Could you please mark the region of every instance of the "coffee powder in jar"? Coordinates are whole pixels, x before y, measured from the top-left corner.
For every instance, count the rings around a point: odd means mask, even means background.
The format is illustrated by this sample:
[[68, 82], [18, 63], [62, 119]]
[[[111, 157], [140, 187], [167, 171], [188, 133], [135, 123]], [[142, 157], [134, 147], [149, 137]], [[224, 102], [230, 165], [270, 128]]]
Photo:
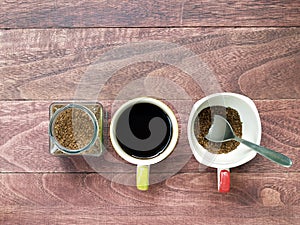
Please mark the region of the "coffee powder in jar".
[[102, 104], [95, 102], [55, 102], [50, 105], [49, 141], [49, 149], [51, 154], [56, 156], [71, 155], [80, 155], [99, 156], [102, 154], [103, 132], [103, 115]]
[[81, 149], [88, 145], [92, 141], [94, 134], [94, 127], [93, 122], [88, 114], [82, 110], [77, 108], [68, 108], [60, 113], [57, 118], [54, 125], [54, 135], [59, 144], [68, 149], [72, 150], [76, 150]]

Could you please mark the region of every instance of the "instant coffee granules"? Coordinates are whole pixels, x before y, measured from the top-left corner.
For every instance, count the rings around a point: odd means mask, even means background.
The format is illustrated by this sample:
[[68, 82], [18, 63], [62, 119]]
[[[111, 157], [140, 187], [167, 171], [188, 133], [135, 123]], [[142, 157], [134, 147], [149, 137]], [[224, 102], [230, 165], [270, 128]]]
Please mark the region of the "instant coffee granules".
[[71, 155], [80, 155], [99, 156], [102, 154], [103, 132], [103, 115], [102, 104], [95, 102], [53, 102], [50, 106], [49, 142], [49, 149], [51, 154], [56, 156]]
[[88, 145], [92, 141], [94, 134], [94, 126], [92, 121], [89, 115], [84, 111], [80, 109], [74, 108], [68, 108], [60, 113], [57, 118], [54, 124], [54, 134], [59, 144], [68, 149], [72, 150], [76, 150], [81, 149]]
[[219, 115], [224, 117], [229, 122], [233, 129], [236, 135], [241, 138], [242, 134], [242, 123], [239, 115], [236, 110], [229, 107], [217, 106], [211, 106], [213, 107], [208, 107], [202, 110], [199, 114], [196, 120], [195, 125], [194, 131], [198, 141], [200, 145], [201, 145], [206, 149], [211, 152], [217, 154], [227, 153], [237, 148], [239, 142], [232, 140], [226, 142], [220, 143], [215, 143], [207, 140], [205, 137], [207, 135], [212, 124], [212, 119], [214, 115]]

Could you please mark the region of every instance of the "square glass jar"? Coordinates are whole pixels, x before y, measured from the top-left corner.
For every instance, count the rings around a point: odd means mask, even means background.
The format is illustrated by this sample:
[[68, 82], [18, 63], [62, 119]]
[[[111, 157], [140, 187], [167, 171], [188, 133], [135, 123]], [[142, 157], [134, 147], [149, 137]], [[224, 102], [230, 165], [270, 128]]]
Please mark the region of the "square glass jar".
[[101, 104], [97, 102], [55, 102], [50, 105], [49, 110], [50, 121], [49, 126], [49, 150], [52, 155], [57, 156], [83, 155], [100, 156], [103, 148], [103, 108]]

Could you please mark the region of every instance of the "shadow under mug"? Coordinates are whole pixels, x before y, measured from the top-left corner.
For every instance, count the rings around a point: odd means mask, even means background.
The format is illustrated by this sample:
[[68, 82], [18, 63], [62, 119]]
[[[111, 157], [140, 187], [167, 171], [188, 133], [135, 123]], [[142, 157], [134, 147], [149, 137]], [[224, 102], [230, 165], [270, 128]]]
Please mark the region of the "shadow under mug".
[[137, 165], [136, 178], [136, 185], [138, 190], [148, 190], [150, 165], [157, 163], [163, 160], [171, 154], [175, 147], [178, 139], [178, 125], [177, 120], [173, 112], [166, 104], [159, 100], [149, 97], [140, 97], [128, 101], [119, 107], [112, 117], [110, 128], [110, 138], [113, 146], [118, 155], [129, 163]]

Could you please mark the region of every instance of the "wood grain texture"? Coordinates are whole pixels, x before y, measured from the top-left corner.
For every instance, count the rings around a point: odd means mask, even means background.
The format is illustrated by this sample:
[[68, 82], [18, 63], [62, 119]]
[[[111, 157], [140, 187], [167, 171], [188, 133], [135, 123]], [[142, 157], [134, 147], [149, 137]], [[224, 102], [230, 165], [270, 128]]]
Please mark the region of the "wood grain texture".
[[144, 2], [134, 0], [126, 1], [100, 1], [92, 0], [84, 1], [78, 0], [70, 2], [63, 0], [59, 0], [54, 2], [34, 1], [6, 1], [2, 0], [0, 3], [1, 8], [0, 19], [0, 28], [38, 28], [61, 27], [147, 27], [194, 26], [295, 26], [299, 26], [299, 11], [300, 5], [299, 1], [289, 1], [279, 0], [273, 1], [261, 0], [257, 1], [253, 0], [242, 1], [234, 0], [221, 0], [217, 1], [207, 0], [202, 1], [198, 0], [169, 0], [165, 1], [161, 0], [152, 0]]
[[[191, 0], [107, 1], [85, 0], [28, 1], [0, 0], [0, 220], [0, 224], [168, 224], [210, 224], [214, 225], [245, 224], [299, 225], [300, 216], [300, 165], [298, 161], [300, 154], [300, 19], [300, 2], [291, 0], [245, 0]], [[217, 192], [216, 169], [203, 166], [192, 156], [186, 135], [186, 123], [191, 107], [186, 101], [192, 99], [191, 103], [209, 94], [207, 87], [214, 84], [220, 85], [220, 90], [244, 94], [255, 100], [261, 118], [263, 131], [261, 144], [288, 155], [294, 163], [291, 168], [283, 168], [260, 156], [243, 165], [231, 170], [231, 192], [223, 195]], [[151, 166], [150, 185], [148, 192], [138, 191], [135, 186], [123, 184], [135, 184], [135, 167], [123, 163], [112, 148], [107, 132], [111, 116], [120, 104], [135, 95], [141, 94], [149, 90], [165, 98], [179, 119], [179, 127], [183, 141], [179, 142], [174, 152], [168, 158], [172, 166]], [[50, 155], [48, 142], [49, 106], [53, 100], [69, 100], [82, 97], [90, 99], [97, 98], [104, 106], [107, 117], [104, 140], [108, 150], [102, 158], [56, 157]], [[119, 69], [107, 80], [99, 80], [99, 73], [93, 73], [88, 83], [89, 87], [82, 90], [82, 83], [99, 58], [127, 44], [144, 43], [150, 41], [162, 41], [183, 47], [194, 53], [211, 72], [195, 81], [194, 77], [175, 66], [160, 62], [148, 61], [130, 64]], [[167, 50], [171, 57], [181, 57], [180, 48], [174, 46]], [[108, 66], [119, 64], [118, 53]], [[187, 157], [187, 162], [183, 168], [179, 162], [182, 157]], [[161, 48], [152, 48], [150, 53], [160, 54]], [[164, 84], [162, 78], [176, 85], [171, 87]], [[141, 84], [129, 89], [134, 82]], [[174, 168], [182, 168], [175, 174]], [[101, 92], [96, 98], [94, 91]], [[217, 80], [210, 83], [212, 77]], [[181, 95], [179, 89], [186, 93]]]
[[[97, 174], [19, 174], [0, 174], [0, 191], [2, 195], [0, 201], [1, 208], [0, 215], [1, 224], [27, 224], [31, 223], [60, 224], [67, 224], [74, 223], [79, 224], [94, 223], [105, 224], [130, 224], [156, 223], [161, 222], [165, 224], [195, 224], [202, 220], [204, 224], [228, 224], [228, 220], [232, 224], [253, 224], [253, 222], [269, 222], [273, 224], [297, 224], [299, 217], [300, 202], [298, 173], [282, 173], [260, 174], [253, 173], [232, 175], [232, 191], [226, 195], [217, 193], [215, 174], [208, 173], [204, 174], [194, 173], [176, 175], [163, 182], [151, 186], [148, 192], [138, 192], [135, 187], [121, 185], [107, 180]], [[238, 211], [239, 216], [235, 216]]]
[[[0, 99], [5, 100], [30, 99], [35, 100], [60, 99], [72, 99], [82, 79], [86, 77], [89, 70], [95, 65], [95, 61], [106, 53], [127, 43], [142, 43], [155, 40], [177, 44], [193, 52], [209, 69], [220, 87], [224, 91], [240, 93], [248, 96], [253, 99], [299, 99], [300, 95], [299, 65], [300, 57], [300, 28], [240, 28], [208, 29], [192, 28], [179, 29], [173, 28], [157, 29], [132, 29], [115, 28], [111, 29], [58, 29], [26, 30], [0, 30], [0, 68], [1, 80]], [[137, 79], [144, 78], [163, 77], [170, 80], [185, 90], [192, 99], [199, 99], [206, 92], [194, 81], [192, 76], [173, 66], [157, 62], [145, 62], [129, 65], [119, 70], [105, 83], [95, 82], [94, 88], [104, 87], [101, 94], [101, 99], [115, 99], [123, 86]], [[170, 52], [174, 55], [180, 54], [178, 48], [171, 48]], [[211, 75], [205, 75], [199, 83], [205, 83]], [[99, 75], [95, 72], [91, 78], [99, 80]], [[154, 53], [160, 54], [160, 51], [153, 49]], [[112, 65], [118, 63], [111, 60]], [[87, 94], [92, 87], [88, 87]]]
[[[0, 119], [1, 123], [0, 132], [1, 136], [0, 141], [0, 172], [7, 172], [93, 172], [97, 167], [91, 168], [83, 158], [79, 157], [68, 157], [60, 158], [49, 155], [48, 130], [49, 117], [48, 112], [51, 102], [47, 101], [40, 102], [24, 101], [2, 101], [0, 104]], [[285, 172], [290, 171], [299, 172], [300, 165], [297, 159], [300, 157], [300, 100], [258, 100], [255, 101], [261, 116], [263, 132], [261, 144], [265, 146], [283, 153], [290, 157], [294, 161], [294, 165], [290, 169], [283, 168], [270, 162], [266, 159], [260, 156], [256, 156], [256, 158], [248, 163], [232, 170], [237, 173], [248, 172]], [[121, 161], [115, 159], [116, 155], [110, 155], [114, 152], [106, 132], [104, 140], [108, 150], [111, 154], [104, 157], [101, 161], [101, 169], [98, 171], [109, 173], [121, 173], [131, 171], [124, 169], [121, 165]], [[176, 151], [192, 154], [186, 136], [186, 125], [190, 109], [186, 109], [185, 117], [181, 117], [183, 120], [179, 122], [184, 141], [179, 143]], [[192, 157], [181, 172], [214, 172], [214, 169], [209, 168], [202, 166]], [[102, 104], [107, 111], [110, 119], [112, 101], [103, 101]], [[174, 167], [176, 167], [176, 157], [182, 157], [179, 155], [174, 156]]]

